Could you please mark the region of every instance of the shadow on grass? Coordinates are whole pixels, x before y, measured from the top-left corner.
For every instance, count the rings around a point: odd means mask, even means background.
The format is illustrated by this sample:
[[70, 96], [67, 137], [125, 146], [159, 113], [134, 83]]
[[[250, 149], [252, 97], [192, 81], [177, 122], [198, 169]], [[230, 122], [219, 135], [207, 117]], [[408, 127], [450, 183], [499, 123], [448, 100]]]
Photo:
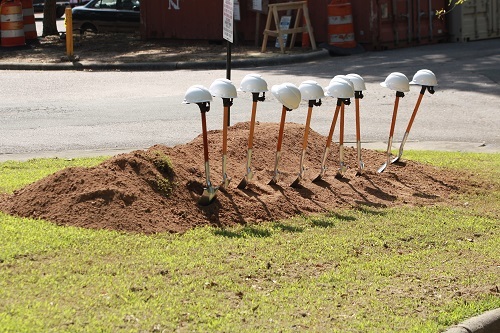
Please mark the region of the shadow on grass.
[[281, 222], [278, 222], [273, 224], [273, 228], [276, 229], [286, 232], [295, 233], [304, 231], [304, 228], [285, 224]]
[[[323, 216], [312, 217], [309, 219], [311, 224], [314, 226], [319, 227], [325, 228], [334, 227], [337, 220], [345, 222], [356, 221], [356, 219], [354, 216], [346, 215], [341, 214], [333, 212], [331, 212]], [[333, 218], [334, 220], [330, 219]]]
[[273, 234], [268, 230], [252, 226], [247, 226], [237, 231], [233, 231], [221, 229], [214, 230], [214, 235], [230, 238], [242, 238], [253, 237], [258, 238], [269, 237]]
[[312, 225], [316, 227], [327, 228], [334, 227], [335, 225], [336, 224], [323, 218], [313, 218], [310, 220]]
[[[371, 206], [367, 205], [361, 205], [356, 209], [359, 211], [363, 213], [363, 214], [367, 214], [375, 216], [386, 216], [388, 212], [381, 210], [368, 208]], [[387, 208], [385, 207], [387, 206], [383, 205], [378, 208]], [[379, 206], [374, 206], [377, 207]]]

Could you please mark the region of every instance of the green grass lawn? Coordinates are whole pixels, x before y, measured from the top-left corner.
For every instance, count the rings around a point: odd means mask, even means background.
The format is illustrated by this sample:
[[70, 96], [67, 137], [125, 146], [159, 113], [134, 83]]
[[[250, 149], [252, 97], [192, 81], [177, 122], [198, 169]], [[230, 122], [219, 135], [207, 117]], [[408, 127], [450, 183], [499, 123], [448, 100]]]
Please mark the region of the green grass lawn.
[[[438, 332], [469, 317], [500, 306], [500, 245], [499, 204], [500, 154], [474, 154], [407, 151], [404, 157], [427, 163], [466, 170], [483, 179], [492, 179], [492, 189], [473, 196], [457, 196], [453, 206], [409, 207], [386, 209], [361, 208], [353, 210], [340, 210], [325, 214], [228, 229], [198, 228], [181, 235], [171, 234], [143, 235], [56, 226], [49, 222], [0, 215], [0, 332], [297, 332]], [[91, 166], [103, 160], [104, 159], [38, 160], [26, 162], [9, 162], [0, 164], [0, 190], [10, 192], [66, 166]]]

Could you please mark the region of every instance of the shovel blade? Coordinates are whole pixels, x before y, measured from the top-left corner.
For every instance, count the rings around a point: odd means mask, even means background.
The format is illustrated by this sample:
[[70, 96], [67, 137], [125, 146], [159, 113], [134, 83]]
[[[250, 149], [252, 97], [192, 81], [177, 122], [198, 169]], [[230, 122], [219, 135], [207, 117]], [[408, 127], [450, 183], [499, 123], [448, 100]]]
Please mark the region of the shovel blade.
[[362, 170], [363, 170], [365, 166], [363, 162], [360, 160], [358, 164], [359, 164], [358, 169], [357, 173], [356, 171], [356, 176], [361, 176], [362, 174]]
[[392, 161], [391, 159], [391, 164], [398, 162], [400, 159], [401, 155], [396, 156]]
[[243, 189], [247, 187], [250, 182], [250, 181], [253, 177], [253, 173], [251, 172], [250, 172], [246, 174], [240, 182], [237, 187], [239, 189]]
[[268, 185], [277, 185], [278, 181], [278, 179], [274, 177], [268, 182]]
[[336, 176], [334, 176], [338, 179], [343, 178], [345, 171], [346, 173], [347, 167], [344, 163], [341, 163], [340, 166], [339, 171], [338, 169]]
[[247, 177], [244, 177], [237, 186], [238, 189], [243, 189], [247, 187], [248, 183], [247, 179], [245, 178]]
[[324, 168], [317, 177], [312, 180], [312, 182], [317, 182], [322, 181], [325, 173], [326, 172], [326, 168]]
[[217, 188], [212, 188], [214, 187], [210, 188], [205, 188], [201, 196], [198, 201], [198, 205], [199, 204], [202, 206], [206, 206], [210, 204], [212, 202], [216, 195]]
[[291, 187], [297, 188], [300, 187], [301, 178], [299, 177], [298, 176], [295, 180], [290, 186]]
[[384, 163], [377, 171], [378, 173], [382, 173], [386, 168], [387, 167], [387, 163]]
[[312, 180], [313, 183], [318, 182], [322, 180], [322, 175], [318, 175], [317, 177]]
[[225, 190], [227, 190], [229, 187], [230, 181], [231, 183], [231, 178], [230, 178], [226, 176], [223, 180], [221, 184], [220, 185], [221, 188]]

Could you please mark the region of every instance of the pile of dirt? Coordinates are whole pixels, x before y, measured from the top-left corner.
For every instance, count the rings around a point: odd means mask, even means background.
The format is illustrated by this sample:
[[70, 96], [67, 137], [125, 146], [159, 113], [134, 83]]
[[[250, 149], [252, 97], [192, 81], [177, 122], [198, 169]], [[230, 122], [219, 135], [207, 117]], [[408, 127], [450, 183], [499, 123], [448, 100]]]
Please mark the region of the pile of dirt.
[[[280, 182], [276, 186], [267, 185], [273, 174], [276, 144], [279, 125], [272, 123], [256, 123], [252, 167], [255, 175], [252, 183], [244, 191], [236, 188], [245, 173], [246, 151], [250, 123], [238, 123], [228, 129], [228, 175], [233, 179], [227, 191], [219, 191], [213, 203], [205, 207], [196, 204], [205, 184], [202, 135], [189, 143], [171, 147], [156, 145], [145, 151], [137, 151], [116, 156], [93, 168], [67, 168], [0, 199], [0, 210], [18, 216], [44, 219], [63, 225], [146, 233], [171, 232], [183, 232], [196, 226], [209, 225], [221, 227], [287, 218], [299, 214], [308, 214], [349, 207], [386, 207], [406, 205], [431, 205], [449, 200], [450, 194], [472, 186], [465, 178], [456, 172], [448, 171], [406, 160], [390, 166], [380, 175], [375, 171], [385, 160], [385, 153], [362, 149], [362, 154], [366, 167], [362, 176], [356, 176], [356, 149], [346, 147], [345, 158], [349, 168], [342, 179], [335, 178], [339, 154], [338, 146], [333, 144], [327, 163], [329, 168], [325, 180], [314, 184], [310, 180], [318, 175], [326, 138], [311, 130], [305, 165], [307, 169], [305, 179], [299, 189], [288, 186], [298, 177], [301, 142], [305, 127], [298, 124], [286, 123], [280, 168], [281, 174]], [[221, 166], [222, 132], [209, 131], [211, 178], [214, 183], [222, 181]]]

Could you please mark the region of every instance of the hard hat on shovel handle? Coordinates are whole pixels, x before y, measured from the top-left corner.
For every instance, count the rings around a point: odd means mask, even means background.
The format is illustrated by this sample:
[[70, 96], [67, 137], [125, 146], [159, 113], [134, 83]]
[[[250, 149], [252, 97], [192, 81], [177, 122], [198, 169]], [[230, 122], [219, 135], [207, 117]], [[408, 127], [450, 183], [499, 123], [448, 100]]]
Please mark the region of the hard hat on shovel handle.
[[[344, 121], [345, 105], [350, 105], [350, 98], [355, 97], [355, 87], [353, 83], [348, 76], [344, 75], [336, 75], [330, 82], [330, 84], [327, 90], [331, 90], [331, 87], [336, 85], [336, 83], [343, 83], [338, 87], [346, 87], [339, 90], [345, 90], [344, 96], [349, 97], [344, 99], [341, 105], [340, 112], [340, 122], [339, 126], [340, 130], [339, 137], [339, 168], [336, 175], [337, 178], [342, 178], [344, 173], [348, 169], [344, 161], [344, 144], [343, 146], [344, 138]], [[350, 87], [347, 91], [347, 84]]]
[[[267, 83], [259, 74], [247, 74], [243, 79], [240, 86], [239, 91], [247, 92], [251, 92], [253, 97], [252, 102], [252, 108], [249, 134], [248, 143], [245, 175], [236, 188], [243, 189], [249, 184], [253, 177], [253, 173], [251, 169], [251, 164], [253, 145], [253, 139], [255, 126], [257, 105], [258, 101], [265, 101], [265, 94], [268, 90]], [[259, 95], [262, 93], [262, 96]]]
[[395, 125], [396, 121], [399, 102], [399, 98], [404, 98], [404, 92], [409, 92], [409, 81], [407, 77], [402, 73], [398, 72], [393, 72], [386, 78], [384, 82], [380, 83], [381, 86], [386, 87], [392, 90], [396, 91], [396, 98], [395, 100], [392, 118], [389, 137], [388, 142], [386, 154], [387, 154], [387, 159], [385, 163], [376, 171], [381, 174], [391, 162], [391, 150], [392, 144]]
[[350, 98], [354, 97], [354, 88], [353, 84], [344, 78], [336, 76], [332, 79], [329, 84], [325, 89], [325, 95], [331, 97], [337, 98], [337, 102], [328, 137], [326, 143], [323, 155], [321, 162], [320, 173], [317, 177], [312, 180], [313, 182], [317, 182], [323, 179], [326, 171], [326, 161], [329, 153], [332, 140], [339, 112], [343, 104], [350, 105]]
[[268, 184], [271, 185], [276, 185], [279, 179], [279, 172], [278, 168], [281, 154], [281, 149], [283, 136], [284, 132], [284, 128], [286, 117], [286, 112], [298, 108], [301, 100], [301, 92], [294, 84], [290, 83], [284, 83], [279, 85], [275, 85], [271, 87], [271, 91], [274, 96], [282, 105], [282, 111], [276, 151], [274, 171], [273, 177]]
[[364, 164], [361, 158], [361, 145], [360, 122], [360, 104], [359, 100], [364, 97], [362, 91], [366, 90], [364, 79], [360, 75], [353, 73], [345, 75], [352, 81], [354, 85], [355, 95], [355, 107], [356, 129], [357, 156], [358, 166], [358, 170], [356, 174], [359, 176], [364, 168]]
[[302, 153], [300, 159], [299, 168], [299, 172], [298, 176], [295, 180], [290, 186], [293, 187], [298, 187], [304, 176], [305, 169], [304, 166], [304, 162], [306, 154], [311, 118], [312, 114], [312, 110], [314, 106], [321, 106], [322, 103], [321, 100], [325, 95], [322, 87], [316, 82], [312, 80], [308, 80], [303, 82], [299, 86], [299, 90], [301, 94], [301, 99], [308, 101], [308, 111], [306, 119], [305, 127], [302, 145]]
[[222, 170], [223, 180], [221, 186], [222, 188], [227, 189], [231, 178], [227, 176], [226, 168], [227, 160], [227, 132], [229, 113], [229, 109], [233, 103], [233, 99], [237, 97], [237, 92], [236, 88], [232, 82], [227, 79], [222, 78], [220, 79], [216, 79], [211, 85], [209, 89], [211, 93], [214, 97], [219, 97], [223, 99], [224, 114], [223, 115], [223, 131], [222, 164]]
[[199, 107], [201, 113], [202, 121], [203, 142], [204, 156], [204, 163], [206, 179], [206, 185], [201, 196], [198, 201], [199, 204], [204, 206], [210, 204], [215, 197], [218, 187], [213, 186], [210, 180], [209, 153], [208, 152], [208, 140], [207, 133], [206, 118], [205, 114], [210, 110], [210, 103], [212, 100], [212, 96], [208, 89], [200, 85], [196, 85], [189, 88], [186, 92], [183, 103], [186, 104], [196, 103]]
[[414, 109], [408, 124], [403, 138], [401, 142], [398, 154], [390, 163], [394, 163], [398, 161], [402, 157], [404, 146], [406, 142], [413, 123], [419, 108], [422, 99], [424, 95], [426, 90], [431, 94], [434, 94], [434, 86], [437, 85], [437, 81], [436, 77], [432, 71], [425, 69], [423, 69], [416, 72], [410, 84], [411, 85], [420, 85], [421, 87], [420, 93], [418, 98]]

